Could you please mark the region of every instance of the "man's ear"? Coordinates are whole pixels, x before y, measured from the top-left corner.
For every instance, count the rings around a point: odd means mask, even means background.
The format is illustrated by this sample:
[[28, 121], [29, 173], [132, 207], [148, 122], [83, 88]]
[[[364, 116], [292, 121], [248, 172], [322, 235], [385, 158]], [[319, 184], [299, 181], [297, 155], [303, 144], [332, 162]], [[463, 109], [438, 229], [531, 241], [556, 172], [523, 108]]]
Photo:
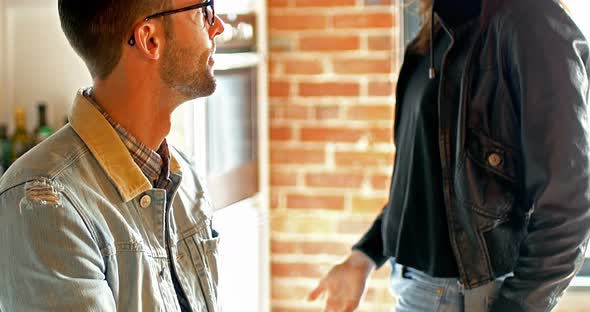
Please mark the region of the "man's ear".
[[164, 33], [162, 28], [157, 25], [148, 21], [143, 23], [142, 25], [136, 28], [134, 37], [136, 42], [136, 48], [146, 57], [153, 60], [159, 60], [163, 47], [163, 39]]

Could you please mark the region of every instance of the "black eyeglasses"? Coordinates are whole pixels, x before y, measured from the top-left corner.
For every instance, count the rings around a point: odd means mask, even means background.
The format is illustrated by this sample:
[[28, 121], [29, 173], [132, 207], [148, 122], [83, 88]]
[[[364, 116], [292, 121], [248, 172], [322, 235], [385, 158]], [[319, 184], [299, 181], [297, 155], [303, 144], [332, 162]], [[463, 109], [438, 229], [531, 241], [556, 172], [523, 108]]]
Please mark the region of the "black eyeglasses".
[[[205, 21], [210, 25], [208, 26], [213, 26], [215, 22], [214, 0], [209, 0], [204, 2], [189, 6], [177, 9], [162, 12], [150, 15], [143, 19], [143, 23], [151, 19], [157, 18], [165, 16], [183, 12], [196, 9], [202, 9], [202, 14], [204, 15]], [[134, 46], [135, 42], [134, 35], [132, 35], [128, 42], [129, 46]]]

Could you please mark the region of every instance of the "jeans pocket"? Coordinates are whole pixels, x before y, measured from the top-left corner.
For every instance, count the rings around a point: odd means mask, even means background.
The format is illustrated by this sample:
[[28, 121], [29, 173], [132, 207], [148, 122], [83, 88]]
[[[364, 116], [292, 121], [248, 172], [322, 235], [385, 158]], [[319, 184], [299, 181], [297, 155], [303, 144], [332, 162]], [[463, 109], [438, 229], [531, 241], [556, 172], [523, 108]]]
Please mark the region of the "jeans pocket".
[[394, 296], [398, 297], [409, 284], [411, 281], [408, 279], [401, 276], [401, 274], [396, 274], [391, 276], [390, 283], [390, 289]]
[[396, 288], [395, 293], [396, 302], [395, 309], [396, 312], [414, 312], [437, 311], [441, 300], [441, 294], [431, 290], [429, 286], [426, 286], [419, 282], [408, 278], [401, 278], [401, 281]]

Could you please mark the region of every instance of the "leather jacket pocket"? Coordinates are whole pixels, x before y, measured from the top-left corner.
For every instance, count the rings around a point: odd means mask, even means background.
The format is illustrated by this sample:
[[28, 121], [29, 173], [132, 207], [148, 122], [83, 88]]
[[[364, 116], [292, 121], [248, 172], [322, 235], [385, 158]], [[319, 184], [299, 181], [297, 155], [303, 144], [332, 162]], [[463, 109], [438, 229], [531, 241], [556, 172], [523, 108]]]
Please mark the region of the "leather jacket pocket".
[[468, 129], [467, 132], [465, 149], [457, 166], [455, 180], [455, 192], [458, 198], [463, 204], [467, 205], [478, 214], [496, 219], [500, 219], [506, 216], [513, 206], [516, 187], [516, 173], [515, 152], [509, 148], [472, 129]]

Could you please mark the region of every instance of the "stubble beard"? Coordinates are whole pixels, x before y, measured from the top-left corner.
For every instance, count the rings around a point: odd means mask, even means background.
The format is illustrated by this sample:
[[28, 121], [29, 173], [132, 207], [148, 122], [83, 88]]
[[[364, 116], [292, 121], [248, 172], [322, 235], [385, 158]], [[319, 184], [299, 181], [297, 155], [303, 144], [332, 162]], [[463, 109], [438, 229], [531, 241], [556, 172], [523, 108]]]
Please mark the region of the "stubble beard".
[[216, 90], [216, 81], [208, 64], [210, 53], [209, 49], [204, 49], [196, 58], [193, 50], [180, 48], [172, 41], [169, 46], [169, 48], [164, 51], [161, 68], [161, 80], [170, 88], [177, 91], [186, 100], [190, 100], [211, 95]]

